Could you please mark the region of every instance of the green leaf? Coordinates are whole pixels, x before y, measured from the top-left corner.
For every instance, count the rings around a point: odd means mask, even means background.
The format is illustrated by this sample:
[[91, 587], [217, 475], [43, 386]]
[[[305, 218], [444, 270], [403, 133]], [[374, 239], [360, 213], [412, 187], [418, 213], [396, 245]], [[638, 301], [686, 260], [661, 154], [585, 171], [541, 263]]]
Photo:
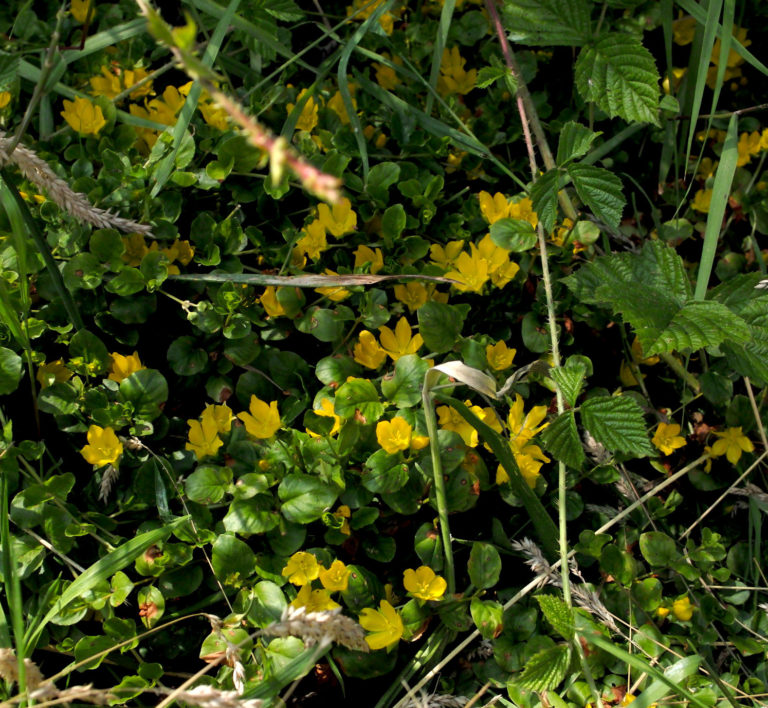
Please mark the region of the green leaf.
[[570, 410], [562, 413], [542, 431], [541, 436], [546, 450], [554, 456], [557, 460], [562, 462], [574, 469], [580, 469], [585, 459], [585, 454], [578, 433], [574, 411]]
[[276, 527], [280, 521], [278, 513], [270, 507], [270, 502], [265, 501], [265, 495], [259, 495], [253, 498], [236, 500], [232, 502], [227, 513], [224, 517], [223, 522], [224, 528], [228, 531], [245, 537], [256, 534], [263, 534]]
[[429, 368], [429, 364], [421, 359], [418, 355], [411, 354], [400, 357], [395, 363], [394, 375], [388, 374], [382, 380], [381, 385], [383, 394], [399, 408], [406, 408], [418, 404], [421, 399], [421, 390], [425, 375]]
[[585, 0], [509, 0], [502, 5], [503, 23], [511, 40], [523, 44], [538, 46], [580, 46], [590, 39], [592, 32], [590, 22], [591, 4]]
[[121, 382], [118, 395], [118, 401], [132, 403], [135, 417], [144, 420], [153, 420], [159, 416], [168, 397], [168, 385], [166, 379], [159, 371], [152, 369], [143, 369], [133, 373]]
[[673, 562], [679, 558], [679, 555], [675, 541], [665, 533], [659, 531], [653, 531], [640, 534], [639, 544], [641, 553], [647, 562], [652, 566], [656, 566], [669, 567]]
[[505, 66], [484, 66], [478, 72], [475, 86], [480, 89], [487, 88], [498, 80], [510, 74], [509, 73]]
[[211, 562], [216, 576], [224, 585], [242, 586], [243, 581], [256, 570], [256, 556], [247, 543], [229, 534], [220, 534], [212, 545]]
[[545, 232], [551, 233], [554, 229], [557, 218], [558, 192], [565, 186], [565, 178], [559, 169], [552, 169], [537, 178], [532, 187], [530, 192], [534, 210], [537, 214]]
[[91, 374], [101, 372], [107, 369], [111, 360], [107, 348], [99, 338], [87, 330], [84, 329], [77, 332], [72, 338], [69, 345], [69, 353], [72, 358], [81, 360], [82, 364]]
[[376, 200], [384, 203], [388, 203], [388, 188], [399, 179], [400, 173], [400, 166], [393, 162], [383, 162], [372, 167], [368, 175], [366, 187], [366, 191]]
[[652, 55], [642, 44], [640, 38], [632, 34], [618, 33], [607, 33], [598, 38], [596, 42], [584, 46], [577, 59], [575, 67], [575, 78], [578, 89], [584, 99], [593, 102], [611, 117], [619, 116], [629, 122], [648, 122], [658, 126], [659, 84], [660, 78]]
[[466, 316], [469, 311], [469, 307], [454, 306], [433, 301], [429, 301], [420, 308], [417, 313], [419, 325], [419, 331], [424, 341], [425, 346], [433, 353], [440, 353], [450, 350], [455, 345], [463, 327]]
[[594, 141], [602, 133], [593, 131], [585, 126], [570, 120], [564, 125], [560, 131], [556, 161], [557, 165], [562, 166], [570, 160], [578, 158], [587, 154], [591, 145]]
[[218, 467], [210, 465], [199, 466], [184, 482], [184, 486], [187, 497], [194, 502], [202, 504], [210, 504], [219, 502], [224, 496], [228, 488], [232, 483], [233, 474], [231, 469], [226, 467]]
[[499, 635], [503, 628], [503, 606], [498, 602], [490, 600], [482, 600], [477, 597], [473, 597], [470, 604], [470, 612], [473, 620], [479, 632], [484, 639], [493, 639]]
[[181, 376], [191, 376], [199, 373], [204, 369], [208, 362], [208, 355], [205, 350], [197, 346], [197, 341], [194, 337], [188, 336], [183, 336], [174, 340], [168, 348], [167, 357], [173, 371]]
[[301, 524], [307, 524], [320, 518], [324, 512], [332, 506], [338, 495], [337, 491], [332, 487], [319, 479], [303, 473], [293, 473], [283, 479], [278, 488], [278, 495], [282, 503], [281, 511], [284, 517], [289, 521]]
[[650, 613], [657, 609], [661, 603], [663, 594], [663, 588], [661, 582], [656, 578], [651, 577], [634, 583], [631, 588], [631, 595], [634, 602], [646, 612]]
[[517, 219], [503, 218], [495, 222], [490, 227], [490, 233], [492, 241], [498, 246], [512, 252], [520, 252], [529, 250], [536, 244], [537, 238], [536, 231], [529, 221]]
[[626, 200], [623, 195], [621, 180], [616, 176], [606, 169], [584, 164], [568, 164], [567, 171], [581, 200], [586, 204], [597, 218], [614, 228], [618, 227]]
[[382, 237], [393, 240], [399, 238], [406, 225], [406, 215], [404, 207], [400, 204], [395, 204], [388, 207], [384, 212], [382, 216]]
[[361, 477], [362, 483], [365, 488], [374, 493], [391, 494], [402, 488], [409, 480], [408, 465], [403, 462], [399, 455], [391, 455], [381, 448], [373, 453], [366, 461]]
[[335, 397], [334, 409], [336, 414], [345, 419], [355, 418], [364, 424], [376, 422], [384, 412], [384, 405], [380, 402], [378, 393], [372, 382], [367, 379], [357, 378], [351, 378], [339, 387]]
[[567, 606], [561, 598], [551, 595], [539, 595], [535, 597], [543, 613], [547, 620], [552, 626], [564, 639], [569, 641], [573, 639], [575, 635], [575, 631], [573, 610]]
[[557, 687], [565, 677], [571, 660], [571, 650], [569, 645], [558, 645], [540, 651], [532, 656], [527, 662], [521, 675], [515, 680], [516, 684], [535, 692], [551, 690]]
[[639, 457], [655, 454], [648, 440], [642, 410], [635, 400], [626, 396], [598, 396], [585, 401], [580, 410], [583, 423], [598, 443], [602, 443], [611, 452], [619, 451], [629, 453]]
[[493, 587], [498, 581], [500, 576], [502, 565], [500, 555], [494, 546], [488, 543], [480, 542], [474, 542], [471, 549], [467, 567], [470, 579], [473, 585], [480, 589], [485, 589]]
[[22, 360], [20, 356], [8, 348], [0, 347], [0, 395], [6, 395], [15, 391], [22, 377]]
[[586, 377], [591, 373], [589, 360], [584, 357], [571, 356], [566, 362], [565, 366], [554, 368], [550, 370], [549, 375], [556, 383], [569, 405], [574, 407], [583, 387]]
[[750, 336], [746, 342], [740, 343], [725, 340], [721, 346], [722, 351], [726, 355], [729, 365], [741, 375], [748, 376], [757, 382], [764, 385], [768, 383], [768, 310], [763, 299], [751, 301], [739, 309], [739, 313], [746, 322]]

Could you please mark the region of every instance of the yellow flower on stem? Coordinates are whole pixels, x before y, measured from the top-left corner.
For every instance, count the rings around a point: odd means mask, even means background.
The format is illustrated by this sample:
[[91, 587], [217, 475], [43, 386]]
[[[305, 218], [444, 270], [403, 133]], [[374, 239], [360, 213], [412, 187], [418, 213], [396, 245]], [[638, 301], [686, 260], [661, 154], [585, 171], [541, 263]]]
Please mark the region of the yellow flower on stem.
[[318, 204], [318, 220], [329, 233], [338, 239], [348, 233], [355, 231], [357, 223], [357, 215], [351, 208], [351, 203], [349, 199], [345, 197], [331, 207], [324, 203]]
[[[128, 69], [119, 69], [119, 76], [109, 70], [108, 66], [101, 66], [101, 76], [94, 76], [89, 79], [93, 95], [100, 96], [105, 96], [111, 100], [115, 98], [121, 93], [148, 77], [148, 73], [144, 68]], [[144, 84], [129, 94], [131, 99], [136, 100], [152, 93], [152, 82], [148, 81]]]
[[304, 228], [305, 229], [301, 232], [305, 234], [297, 241], [296, 246], [300, 253], [305, 254], [313, 260], [318, 260], [320, 256], [328, 247], [325, 227], [318, 218]]
[[[332, 436], [338, 433], [340, 429], [341, 418], [335, 414], [334, 401], [329, 398], [323, 398], [320, 407], [313, 410], [316, 415], [323, 417], [329, 417], [334, 419], [334, 423], [328, 435]], [[320, 437], [316, 434], [308, 431], [312, 437]]]
[[139, 233], [133, 233], [122, 237], [122, 241], [125, 249], [121, 257], [126, 264], [132, 267], [138, 267], [141, 263], [143, 258], [149, 251], [143, 235]]
[[115, 352], [110, 355], [112, 360], [108, 379], [118, 382], [121, 382], [135, 372], [147, 368], [141, 364], [138, 352], [134, 351], [132, 355], [125, 356]]
[[[537, 480], [540, 475], [540, 470], [544, 463], [551, 461], [544, 455], [540, 447], [532, 444], [527, 444], [518, 450], [515, 445], [511, 445], [515, 460], [522, 476], [530, 488], [535, 488]], [[498, 465], [496, 475], [496, 484], [504, 484], [510, 481], [509, 475], [502, 465]]]
[[373, 369], [377, 369], [386, 361], [387, 352], [380, 346], [375, 337], [370, 331], [362, 330], [360, 333], [358, 342], [353, 349], [354, 360], [367, 368]]
[[[336, 91], [333, 97], [328, 101], [327, 106], [336, 113], [343, 125], [347, 125], [350, 123], [350, 119], [340, 91]], [[354, 111], [357, 109], [357, 104], [355, 99], [353, 96], [351, 100]]]
[[91, 135], [97, 135], [106, 123], [101, 107], [84, 98], [79, 97], [75, 97], [73, 101], [63, 100], [64, 110], [60, 113], [73, 130], [84, 136]]
[[707, 213], [709, 212], [712, 196], [712, 189], [706, 189], [697, 191], [691, 204], [691, 208], [702, 213]]
[[398, 416], [389, 421], [380, 421], [376, 427], [376, 434], [379, 445], [389, 454], [396, 454], [397, 452], [407, 450], [410, 446], [413, 427], [403, 418]]
[[360, 245], [354, 252], [355, 259], [354, 264], [355, 269], [361, 268], [369, 263], [370, 274], [377, 274], [384, 266], [382, 250], [380, 248], [372, 249], [365, 245]]
[[289, 582], [298, 586], [302, 586], [310, 584], [312, 580], [318, 578], [321, 568], [315, 556], [308, 552], [300, 551], [292, 555], [281, 572], [282, 576], [287, 578]]
[[438, 91], [443, 95], [454, 93], [462, 95], [469, 93], [475, 88], [477, 76], [477, 70], [466, 71], [464, 67], [467, 61], [460, 54], [458, 47], [454, 46], [450, 49], [444, 49], [442, 57], [438, 82]]
[[394, 294], [396, 299], [406, 305], [410, 312], [414, 312], [424, 305], [428, 299], [428, 291], [422, 283], [415, 281], [410, 281], [405, 284], [399, 284], [394, 287]]
[[481, 191], [478, 196], [480, 205], [481, 213], [486, 222], [490, 225], [503, 218], [509, 217], [509, 203], [507, 197], [501, 193], [497, 192], [492, 196], [487, 191]]
[[373, 650], [388, 648], [397, 644], [403, 635], [404, 628], [402, 619], [393, 606], [386, 600], [381, 600], [379, 610], [365, 608], [360, 615], [359, 624], [371, 633], [365, 639], [369, 646]]
[[[295, 130], [302, 130], [310, 132], [315, 128], [318, 122], [318, 105], [315, 101], [313, 96], [310, 96], [304, 104], [301, 113], [295, 126]], [[307, 93], [307, 88], [301, 90], [297, 97], [297, 105]], [[289, 114], [293, 110], [296, 104], [290, 103], [286, 107]]]
[[205, 416], [201, 420], [191, 419], [187, 421], [189, 428], [188, 437], [188, 441], [185, 445], [185, 449], [194, 452], [198, 461], [203, 459], [208, 456], [217, 456], [219, 448], [223, 445], [223, 441], [218, 436], [219, 431], [216, 422], [211, 415]]
[[91, 21], [95, 13], [96, 4], [96, 0], [71, 0], [70, 11], [75, 20], [83, 25], [87, 21]]
[[741, 426], [737, 427], [731, 427], [722, 432], [716, 432], [713, 434], [719, 438], [711, 447], [711, 457], [718, 457], [725, 454], [729, 462], [734, 465], [738, 462], [743, 452], [751, 452], [755, 449], [753, 443], [743, 434]]
[[65, 366], [63, 360], [59, 359], [38, 366], [36, 378], [40, 385], [43, 389], [54, 383], [63, 383], [67, 381], [73, 376], [73, 372]]
[[203, 412], [202, 417], [203, 421], [210, 420], [215, 423], [218, 433], [223, 434], [228, 433], [231, 429], [231, 425], [234, 418], [232, 411], [226, 403], [220, 404], [207, 404]]
[[334, 560], [329, 569], [321, 568], [319, 572], [319, 579], [324, 588], [330, 592], [343, 591], [347, 590], [349, 577], [351, 573], [350, 569], [340, 560]]
[[349, 518], [351, 517], [351, 510], [349, 506], [345, 505], [341, 505], [332, 515], [339, 521], [342, 523], [338, 530], [345, 535], [351, 535], [351, 530], [349, 522]]
[[677, 449], [686, 445], [686, 439], [680, 436], [681, 426], [678, 424], [671, 424], [660, 422], [652, 439], [652, 443], [665, 455], [670, 455]]
[[430, 245], [430, 256], [433, 263], [440, 266], [446, 270], [453, 267], [458, 256], [462, 253], [464, 245], [464, 241], [456, 240], [443, 245], [436, 244]]
[[2, 109], [9, 105], [12, 99], [12, 95], [10, 91], [0, 91], [0, 109]]
[[502, 371], [509, 368], [512, 364], [516, 353], [516, 349], [510, 349], [504, 341], [500, 341], [493, 345], [487, 345], [485, 350], [488, 363], [491, 368], [496, 371]]
[[305, 608], [307, 613], [329, 611], [340, 607], [340, 605], [331, 599], [329, 591], [325, 589], [311, 589], [311, 585], [304, 585], [298, 592], [296, 597], [289, 605], [294, 608]]
[[389, 327], [385, 326], [379, 327], [381, 347], [394, 361], [407, 354], [415, 354], [423, 343], [423, 337], [419, 334], [412, 335], [412, 329], [405, 317], [401, 317], [396, 326], [394, 333]]
[[512, 202], [509, 206], [509, 216], [510, 218], [529, 222], [535, 229], [538, 224], [538, 215], [533, 209], [533, 204], [531, 198], [525, 197], [515, 202]]
[[88, 430], [87, 435], [88, 444], [81, 449], [81, 454], [88, 463], [100, 467], [109, 464], [116, 466], [119, 459], [123, 452], [123, 445], [118, 438], [113, 428], [109, 427], [102, 428], [96, 425], [91, 425]]
[[520, 267], [509, 259], [509, 251], [495, 244], [492, 240], [490, 234], [487, 234], [477, 245], [473, 244], [470, 245], [473, 257], [479, 257], [485, 260], [488, 265], [488, 272], [491, 277], [491, 281], [493, 285], [499, 288], [503, 288], [516, 275]]
[[510, 410], [508, 418], [508, 423], [510, 431], [510, 441], [514, 447], [521, 449], [539, 432], [547, 427], [548, 423], [539, 424], [546, 418], [547, 407], [543, 405], [534, 407], [526, 414], [524, 414], [524, 402], [520, 394], [517, 394], [515, 401]]
[[273, 286], [268, 286], [260, 297], [259, 300], [262, 306], [269, 317], [278, 317], [286, 314], [284, 309], [277, 298], [277, 289]]
[[420, 566], [417, 570], [405, 569], [403, 577], [403, 584], [405, 589], [415, 598], [427, 601], [436, 601], [442, 598], [447, 588], [447, 584], [444, 578], [437, 576], [433, 570], [427, 566]]
[[737, 166], [741, 167], [749, 163], [753, 157], [759, 154], [761, 150], [761, 134], [757, 131], [750, 133], [740, 133], [739, 140], [737, 146], [738, 157], [737, 160]]
[[249, 409], [248, 413], [244, 412], [238, 413], [237, 416], [244, 424], [248, 434], [255, 438], [262, 439], [266, 439], [270, 438], [279, 430], [282, 425], [277, 404], [275, 400], [268, 404], [252, 394], [250, 400]]
[[[476, 430], [453, 408], [448, 406], [438, 406], [436, 410], [439, 425], [443, 429], [455, 432], [460, 435], [465, 444], [470, 447], [476, 447], [479, 441], [478, 434]], [[482, 419], [483, 417], [483, 410], [478, 406], [471, 406], [470, 410]]]
[[[351, 291], [340, 285], [334, 285], [334, 286], [315, 288], [315, 292], [322, 295], [335, 302], [341, 302], [351, 295]], [[324, 272], [325, 275], [337, 276], [339, 274], [330, 269], [325, 269]]]
[[691, 605], [690, 598], [686, 595], [685, 597], [675, 600], [672, 606], [672, 612], [678, 620], [687, 621], [691, 619], [695, 608]]
[[488, 267], [488, 262], [475, 251], [472, 255], [462, 252], [456, 260], [455, 266], [456, 270], [449, 271], [444, 276], [458, 282], [452, 283], [452, 287], [463, 292], [480, 292], [489, 278]]

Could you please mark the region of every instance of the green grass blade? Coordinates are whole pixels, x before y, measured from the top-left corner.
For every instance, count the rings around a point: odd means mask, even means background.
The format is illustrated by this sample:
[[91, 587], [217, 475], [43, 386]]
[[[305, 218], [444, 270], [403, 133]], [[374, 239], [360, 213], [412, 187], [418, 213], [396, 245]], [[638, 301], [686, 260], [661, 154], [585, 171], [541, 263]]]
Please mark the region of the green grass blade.
[[433, 106], [435, 93], [441, 65], [443, 51], [446, 45], [449, 31], [455, 6], [455, 0], [444, 0], [441, 13], [437, 34], [435, 40], [429, 80], [429, 84], [432, 90], [427, 97], [425, 108], [425, 113], [430, 116]]
[[[175, 161], [183, 139], [198, 103], [202, 89], [200, 83], [196, 81], [189, 92], [172, 132], [173, 142], [170, 153], [162, 159], [155, 173], [155, 182], [150, 193], [150, 198], [155, 198], [170, 177], [175, 165]], [[207, 45], [201, 60], [206, 67], [211, 68], [217, 56], [240, 3], [240, 0], [230, 0], [225, 12], [221, 16], [217, 25]]]
[[514, 493], [520, 500], [531, 518], [540, 541], [547, 554], [553, 558], [557, 557], [559, 545], [559, 530], [539, 499], [526, 482], [521, 474], [509, 445], [509, 441], [505, 439], [481, 420], [462, 402], [449, 396], [437, 395], [436, 398], [454, 408], [479, 434], [490, 447], [497, 458], [507, 472], [510, 479], [510, 485]]
[[627, 664], [640, 673], [646, 673], [654, 679], [664, 684], [681, 697], [699, 708], [707, 708], [708, 704], [679, 684], [684, 678], [692, 673], [691, 664], [696, 661], [696, 667], [701, 658], [695, 655], [687, 657], [671, 666], [663, 673], [636, 654], [631, 654], [619, 647], [602, 635], [597, 633], [591, 633], [582, 636], [589, 642], [611, 655], [616, 659]]
[[694, 295], [694, 299], [702, 301], [705, 297], [714, 262], [723, 219], [738, 160], [738, 114], [733, 114], [730, 119], [726, 138], [714, 180], [712, 195], [705, 229], [704, 240]]
[[68, 586], [51, 608], [33, 629], [28, 630], [26, 641], [26, 648], [32, 650], [46, 625], [58, 614], [77, 598], [131, 563], [149, 547], [168, 537], [173, 530], [189, 520], [188, 516], [176, 518], [174, 522], [141, 534], [123, 544], [99, 560], [91, 566]]
[[[655, 703], [670, 693], [672, 689], [668, 683], [660, 679], [655, 679], [647, 688], [643, 689], [641, 693], [634, 699], [633, 703], [636, 703], [637, 708], [648, 708]], [[664, 674], [666, 678], [679, 685], [683, 680], [697, 671], [700, 661], [700, 657], [693, 655], [681, 659], [665, 669]]]
[[146, 21], [142, 18], [138, 18], [94, 34], [87, 38], [82, 50], [68, 51], [62, 55], [65, 63], [69, 64], [103, 50], [118, 43], [146, 33]]

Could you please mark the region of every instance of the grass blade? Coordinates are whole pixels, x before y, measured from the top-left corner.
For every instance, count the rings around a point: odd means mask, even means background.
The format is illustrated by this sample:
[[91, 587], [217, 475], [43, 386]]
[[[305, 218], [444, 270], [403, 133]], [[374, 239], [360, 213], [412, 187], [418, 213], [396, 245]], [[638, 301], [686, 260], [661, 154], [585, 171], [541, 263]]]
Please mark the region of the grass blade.
[[710, 206], [707, 218], [701, 257], [694, 296], [695, 300], [704, 300], [712, 270], [725, 211], [738, 160], [738, 114], [733, 114], [730, 119], [727, 134], [717, 170], [715, 175]]
[[455, 6], [455, 0], [444, 0], [434, 46], [429, 82], [432, 91], [428, 94], [425, 107], [425, 114], [430, 115], [432, 110], [442, 58], [443, 51], [446, 45], [449, 31]]

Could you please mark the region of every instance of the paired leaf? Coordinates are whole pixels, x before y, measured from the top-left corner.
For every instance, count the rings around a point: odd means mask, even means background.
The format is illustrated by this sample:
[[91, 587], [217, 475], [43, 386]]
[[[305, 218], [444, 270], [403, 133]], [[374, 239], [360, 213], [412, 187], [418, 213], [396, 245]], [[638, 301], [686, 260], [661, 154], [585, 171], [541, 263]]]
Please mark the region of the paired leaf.
[[567, 171], [580, 198], [589, 208], [597, 218], [614, 228], [618, 227], [622, 213], [626, 201], [622, 193], [622, 184], [620, 179], [606, 169], [584, 164], [576, 163], [568, 166]]
[[578, 89], [584, 99], [593, 102], [611, 117], [618, 116], [630, 122], [647, 122], [659, 125], [658, 113], [659, 97], [659, 74], [652, 56], [635, 35], [620, 33], [607, 33], [598, 38], [594, 43], [584, 47], [576, 61], [575, 76]]
[[638, 456], [653, 455], [654, 451], [649, 442], [641, 408], [634, 399], [624, 396], [602, 396], [589, 399], [581, 407], [580, 411], [583, 424], [596, 440], [612, 452], [620, 451]]
[[570, 160], [576, 159], [587, 154], [592, 143], [601, 133], [592, 131], [585, 126], [570, 120], [563, 127], [560, 132], [556, 161], [557, 165], [562, 166]]
[[580, 469], [585, 459], [584, 451], [580, 441], [574, 411], [569, 410], [560, 415], [542, 431], [541, 436], [547, 451], [559, 461], [574, 469]]

